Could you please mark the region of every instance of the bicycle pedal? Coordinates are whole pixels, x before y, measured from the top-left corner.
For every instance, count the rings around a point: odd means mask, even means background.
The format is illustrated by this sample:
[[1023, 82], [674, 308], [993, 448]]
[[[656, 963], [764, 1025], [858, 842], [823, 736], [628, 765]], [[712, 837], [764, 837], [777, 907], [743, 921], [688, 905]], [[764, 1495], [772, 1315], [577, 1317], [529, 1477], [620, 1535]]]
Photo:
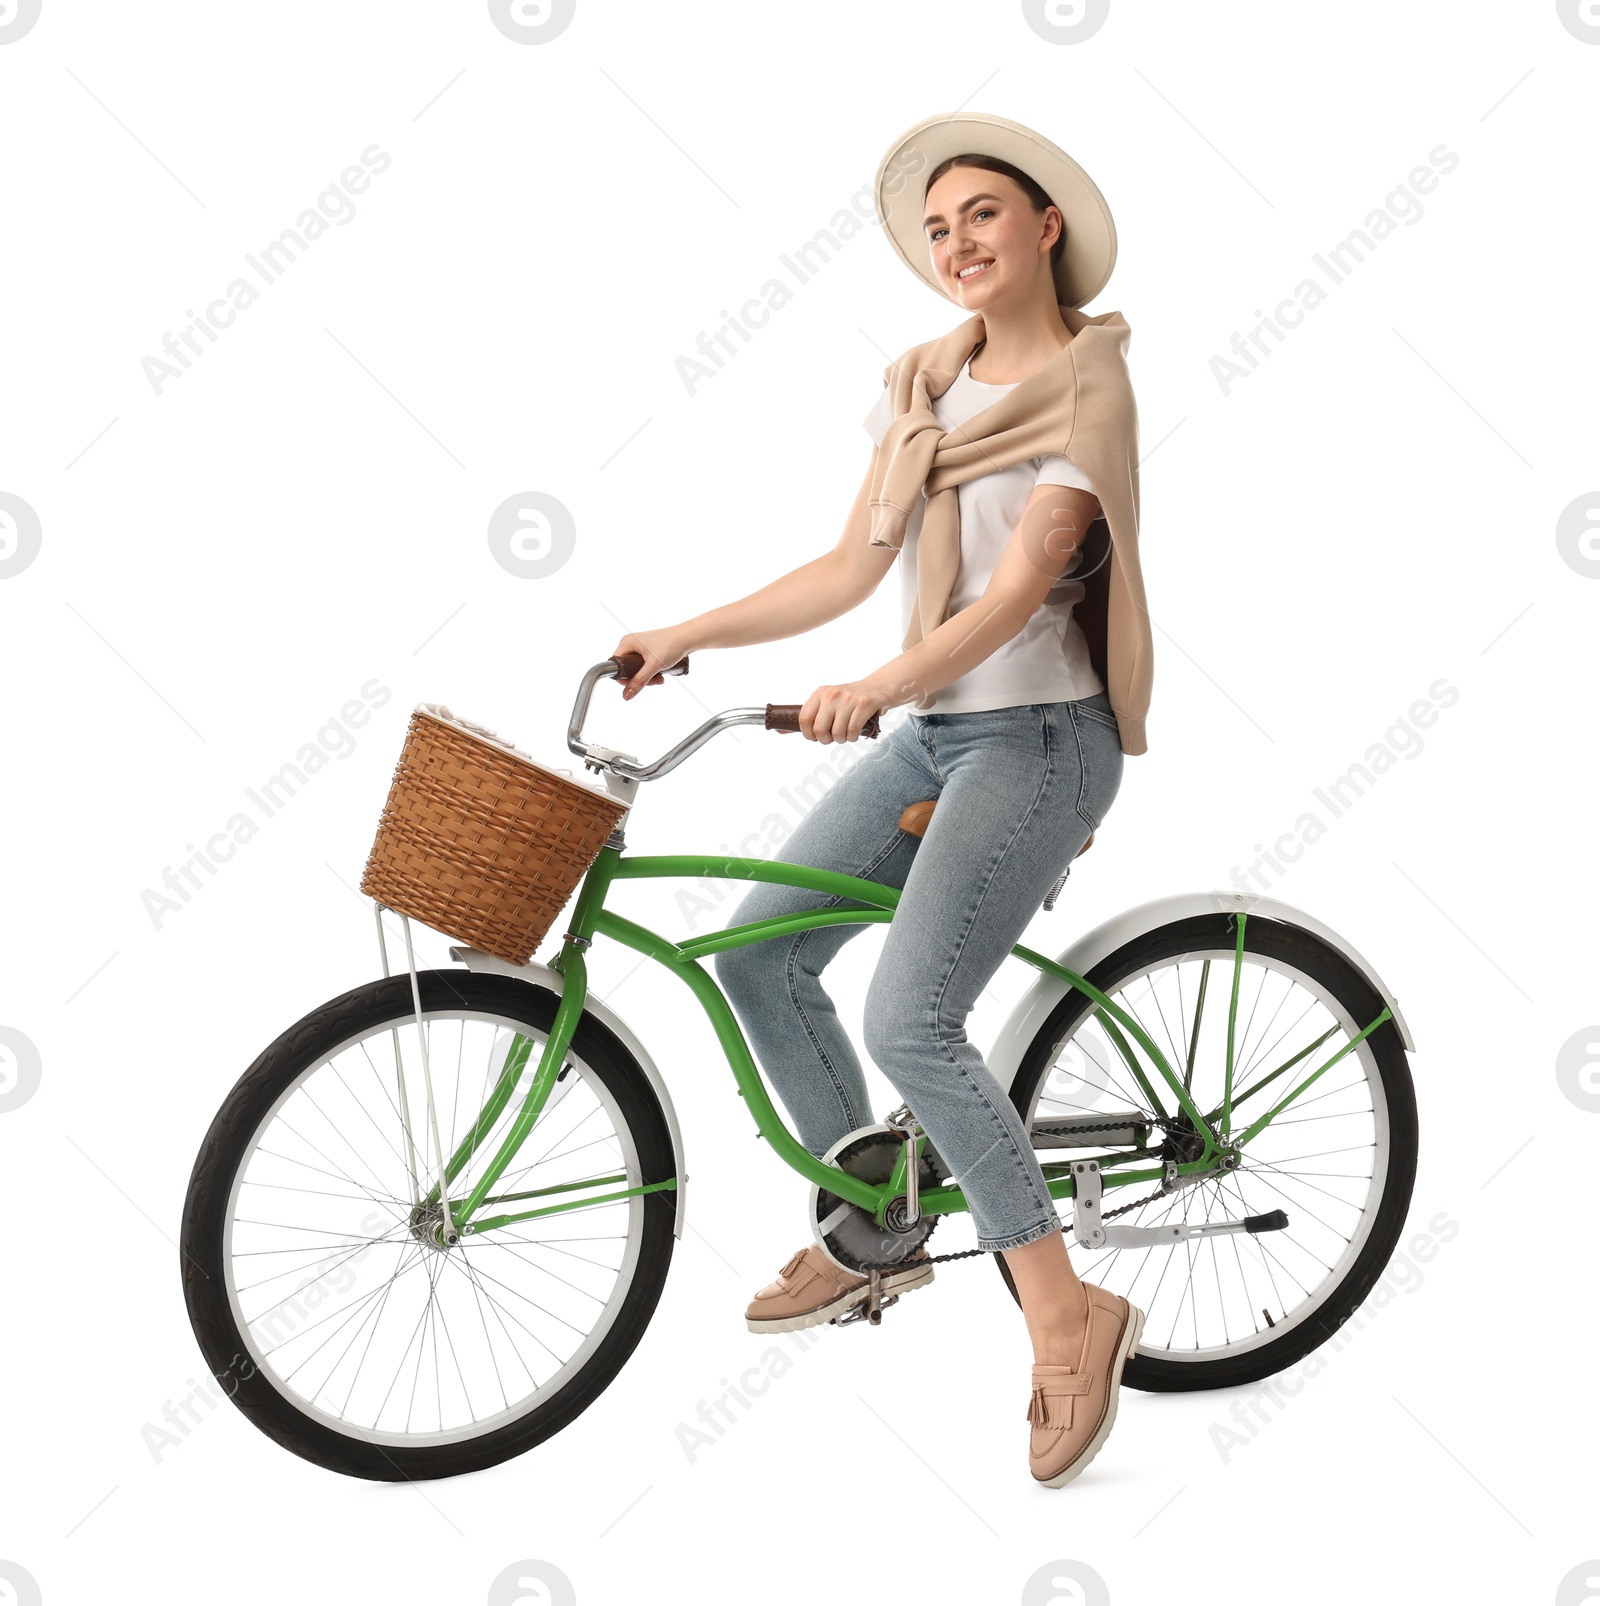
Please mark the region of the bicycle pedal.
[[897, 1303], [901, 1295], [894, 1293], [879, 1298], [875, 1303], [870, 1295], [841, 1315], [830, 1319], [829, 1324], [840, 1327], [864, 1321], [874, 1326], [879, 1325], [882, 1311]]

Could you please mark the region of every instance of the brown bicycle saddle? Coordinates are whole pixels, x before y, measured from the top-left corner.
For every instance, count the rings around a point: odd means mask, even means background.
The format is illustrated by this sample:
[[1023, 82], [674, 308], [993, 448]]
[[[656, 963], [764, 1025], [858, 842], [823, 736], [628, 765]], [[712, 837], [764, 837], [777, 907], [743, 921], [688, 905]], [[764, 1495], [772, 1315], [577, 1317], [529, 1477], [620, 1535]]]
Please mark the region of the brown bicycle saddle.
[[[924, 835], [930, 822], [937, 800], [929, 800], [908, 805], [903, 811], [898, 822], [901, 830], [920, 838]], [[1095, 838], [1092, 832], [1079, 851], [1079, 856], [1091, 846]]]

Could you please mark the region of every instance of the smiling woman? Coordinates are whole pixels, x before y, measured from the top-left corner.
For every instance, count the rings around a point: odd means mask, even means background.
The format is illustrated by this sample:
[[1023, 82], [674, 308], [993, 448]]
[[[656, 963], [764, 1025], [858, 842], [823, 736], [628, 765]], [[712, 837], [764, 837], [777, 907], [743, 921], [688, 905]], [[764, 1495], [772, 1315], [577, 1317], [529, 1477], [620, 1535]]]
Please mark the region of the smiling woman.
[[[1004, 1255], [1033, 1343], [1030, 1468], [1037, 1481], [1059, 1486], [1082, 1471], [1110, 1430], [1123, 1365], [1137, 1342], [1144, 1315], [1123, 1297], [1077, 1280], [1028, 1130], [963, 1029], [975, 1000], [1118, 795], [1125, 755], [1144, 753], [1152, 645], [1138, 558], [1137, 417], [1126, 368], [1128, 325], [1119, 313], [1080, 310], [1109, 277], [1116, 249], [1109, 209], [1086, 173], [1047, 139], [1004, 118], [967, 114], [919, 123], [893, 144], [878, 168], [876, 202], [886, 238], [922, 281], [969, 314], [958, 326], [905, 352], [884, 370], [884, 390], [866, 419], [873, 454], [836, 546], [755, 593], [668, 628], [625, 634], [612, 655], [640, 654], [628, 699], [691, 651], [781, 639], [812, 629], [860, 605], [901, 557], [902, 649], [861, 680], [819, 685], [800, 708], [799, 731], [817, 743], [856, 742], [872, 715], [907, 704], [909, 716], [826, 793], [784, 845], [784, 859], [901, 889], [865, 1004], [866, 1047], [969, 1202], [980, 1248]], [[819, 974], [862, 924], [819, 925], [717, 951], [716, 974], [809, 1151], [845, 1169], [882, 1157], [884, 1128], [872, 1128], [864, 1072]], [[861, 1264], [841, 1231], [820, 1231], [746, 1307], [752, 1332], [786, 1332], [845, 1317], [876, 1291], [865, 1272], [883, 1272], [883, 1292], [912, 1292], [934, 1277], [920, 1234], [908, 1231], [888, 1261]], [[774, 920], [837, 901], [783, 882], [756, 882], [734, 911], [732, 926]]]
[[969, 176], [965, 189], [982, 172], [998, 173], [1007, 183], [984, 188], [956, 203], [953, 211], [966, 224], [961, 237], [972, 247], [957, 259], [948, 250], [951, 229], [942, 214], [932, 210], [923, 218], [932, 257], [937, 265], [943, 248], [943, 262], [954, 281], [965, 286], [999, 266], [1004, 242], [1019, 224], [1025, 227], [1026, 212], [1016, 204], [1016, 191], [1035, 216], [1046, 219], [1054, 212], [1054, 238], [1047, 241], [1053, 274], [1065, 253], [1066, 237], [1059, 211], [1044, 190], [1025, 172], [1000, 158], [969, 152], [947, 158], [929, 175], [927, 191], [929, 198], [944, 175], [959, 167]]

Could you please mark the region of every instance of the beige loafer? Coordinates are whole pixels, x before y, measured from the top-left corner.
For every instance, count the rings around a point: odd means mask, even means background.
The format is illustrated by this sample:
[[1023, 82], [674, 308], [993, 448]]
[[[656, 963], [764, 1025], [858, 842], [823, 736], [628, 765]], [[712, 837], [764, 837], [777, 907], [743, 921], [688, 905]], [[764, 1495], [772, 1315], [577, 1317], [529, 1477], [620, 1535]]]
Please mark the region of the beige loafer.
[[1026, 1418], [1030, 1425], [1029, 1464], [1034, 1479], [1048, 1487], [1060, 1487], [1071, 1481], [1089, 1464], [1107, 1438], [1114, 1423], [1122, 1373], [1127, 1359], [1137, 1347], [1145, 1314], [1122, 1297], [1091, 1283], [1084, 1284], [1089, 1303], [1087, 1325], [1078, 1366], [1033, 1364], [1032, 1391]]
[[[776, 1280], [759, 1291], [745, 1310], [747, 1330], [758, 1333], [790, 1331], [828, 1322], [865, 1300], [869, 1280], [842, 1270], [813, 1242], [794, 1254], [779, 1273]], [[923, 1251], [902, 1270], [881, 1274], [880, 1291], [884, 1296], [906, 1292], [932, 1281], [935, 1270]]]

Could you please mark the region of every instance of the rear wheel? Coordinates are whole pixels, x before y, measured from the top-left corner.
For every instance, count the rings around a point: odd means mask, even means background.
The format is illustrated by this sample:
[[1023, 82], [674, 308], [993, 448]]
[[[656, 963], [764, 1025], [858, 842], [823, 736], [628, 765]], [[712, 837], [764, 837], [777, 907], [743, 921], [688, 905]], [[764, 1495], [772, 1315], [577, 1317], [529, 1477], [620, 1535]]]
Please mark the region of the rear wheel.
[[[191, 1322], [214, 1377], [255, 1426], [295, 1453], [343, 1474], [388, 1481], [453, 1476], [518, 1456], [569, 1423], [612, 1381], [642, 1336], [663, 1286], [673, 1246], [672, 1190], [594, 1204], [588, 1199], [673, 1178], [671, 1137], [654, 1088], [624, 1044], [592, 1014], [583, 1015], [539, 1119], [473, 1221], [566, 1203], [574, 1207], [468, 1233], [445, 1248], [425, 1197], [438, 1179], [408, 975], [356, 987], [291, 1027], [244, 1073], [210, 1127], [191, 1177], [182, 1223], [182, 1276]], [[509, 977], [442, 970], [418, 975], [441, 1143], [454, 1154], [504, 1076], [511, 1092], [448, 1195], [461, 1201], [492, 1159], [522, 1104], [556, 1015], [557, 994]]]
[[[1285, 1211], [1289, 1224], [1280, 1230], [1221, 1234], [1147, 1248], [1082, 1248], [1071, 1230], [1072, 1201], [1062, 1200], [1069, 1251], [1079, 1276], [1125, 1296], [1147, 1314], [1143, 1336], [1122, 1377], [1131, 1386], [1157, 1392], [1232, 1387], [1269, 1377], [1325, 1342], [1367, 1296], [1394, 1250], [1409, 1207], [1418, 1153], [1415, 1096], [1403, 1043], [1391, 1018], [1362, 1040], [1244, 1146], [1239, 1164], [1116, 1216], [1117, 1223], [1144, 1227], [1221, 1222]], [[1232, 1131], [1238, 1134], [1361, 1032], [1385, 1006], [1365, 976], [1336, 949], [1305, 929], [1259, 916], [1247, 916], [1235, 1022]], [[1203, 1115], [1214, 1115], [1222, 1101], [1236, 941], [1235, 915], [1219, 913], [1185, 919], [1141, 935], [1099, 963], [1086, 977], [1138, 1021], [1182, 1077]], [[1162, 1102], [1162, 1123], [1084, 994], [1074, 988], [1047, 1018], [1018, 1068], [1011, 1096], [1029, 1130], [1135, 1112], [1148, 1123], [1151, 1158], [1190, 1159], [1198, 1137], [1146, 1054], [1123, 1034]], [[1046, 1166], [1078, 1153], [1129, 1154], [1132, 1146], [1087, 1133], [1069, 1139], [1077, 1148], [1035, 1146]], [[1160, 1186], [1147, 1181], [1104, 1190], [1104, 1216]], [[996, 1262], [1015, 1295], [1002, 1255]]]

